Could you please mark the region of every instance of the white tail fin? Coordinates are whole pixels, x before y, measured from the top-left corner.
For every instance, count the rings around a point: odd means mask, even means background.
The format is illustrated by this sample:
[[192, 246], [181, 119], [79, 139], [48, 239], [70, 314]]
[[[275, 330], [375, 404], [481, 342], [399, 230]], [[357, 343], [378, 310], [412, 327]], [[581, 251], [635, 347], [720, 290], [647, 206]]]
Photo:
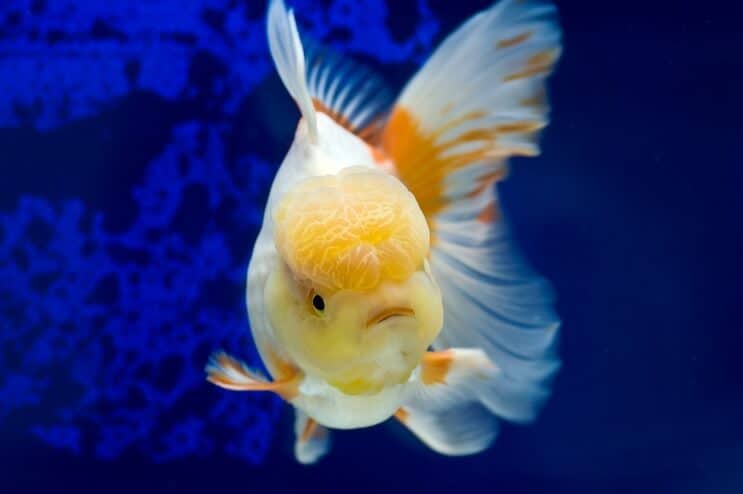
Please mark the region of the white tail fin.
[[392, 160], [398, 176], [415, 195], [429, 223], [432, 237], [431, 269], [440, 285], [444, 306], [444, 327], [434, 346], [437, 350], [453, 347], [482, 348], [502, 371], [479, 388], [479, 400], [494, 413], [507, 419], [524, 422], [533, 420], [550, 392], [551, 380], [559, 366], [556, 344], [560, 322], [554, 310], [550, 286], [524, 261], [509, 233], [493, 184], [505, 178], [507, 159], [513, 156], [533, 156], [539, 153], [538, 133], [548, 122], [549, 107], [546, 95], [546, 81], [561, 53], [561, 34], [553, 4], [538, 0], [503, 0], [471, 18], [447, 38], [409, 83], [394, 106], [382, 135], [382, 147]]

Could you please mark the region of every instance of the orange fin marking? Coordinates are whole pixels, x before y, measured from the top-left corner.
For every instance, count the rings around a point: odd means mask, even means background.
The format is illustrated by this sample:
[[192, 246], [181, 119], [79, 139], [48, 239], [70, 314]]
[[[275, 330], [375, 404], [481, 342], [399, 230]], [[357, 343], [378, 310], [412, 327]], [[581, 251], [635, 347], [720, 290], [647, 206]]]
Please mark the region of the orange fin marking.
[[534, 34], [530, 31], [518, 35], [511, 38], [501, 40], [496, 43], [496, 48], [506, 48], [510, 47], [515, 46], [526, 41]]
[[546, 124], [542, 122], [528, 121], [520, 121], [506, 124], [502, 124], [495, 127], [495, 131], [500, 134], [513, 133], [527, 133], [534, 132], [543, 128]]
[[310, 440], [317, 432], [319, 425], [314, 419], [308, 418], [306, 422], [303, 430], [300, 437], [300, 442], [306, 442]]
[[[486, 116], [485, 112], [471, 112], [446, 123], [441, 127], [430, 133], [424, 133], [416, 117], [404, 107], [398, 106], [393, 110], [382, 138], [382, 148], [395, 163], [397, 177], [407, 185], [418, 201], [422, 211], [431, 224], [433, 217], [448, 205], [444, 197], [444, 185], [446, 177], [453, 172], [476, 162], [496, 158], [499, 154], [496, 144], [497, 131], [496, 127], [485, 127], [464, 132], [454, 138], [439, 143], [440, 138], [447, 132], [469, 121], [477, 120]], [[479, 143], [475, 148], [460, 153], [448, 152], [460, 144]], [[508, 154], [503, 152], [504, 157]]]
[[488, 224], [492, 223], [498, 220], [500, 216], [498, 209], [495, 202], [490, 202], [481, 212], [477, 217], [477, 221]]
[[532, 96], [528, 98], [522, 99], [519, 103], [522, 105], [539, 109], [541, 111], [545, 111], [547, 104], [547, 96], [546, 92], [543, 88], [538, 91]]
[[446, 378], [454, 361], [454, 352], [448, 350], [436, 352], [427, 352], [423, 357], [421, 369], [421, 380], [425, 385], [438, 384], [442, 384], [446, 382]]
[[515, 80], [522, 79], [541, 74], [545, 74], [551, 71], [552, 67], [558, 56], [558, 50], [550, 49], [537, 53], [528, 59], [524, 68], [520, 71], [509, 75], [504, 78], [504, 82], [509, 82]]
[[472, 198], [477, 196], [485, 190], [493, 186], [494, 184], [503, 180], [508, 176], [508, 170], [506, 166], [503, 167], [491, 173], [486, 174], [478, 180], [478, 186], [469, 193], [468, 197]]
[[[488, 173], [475, 184], [469, 194], [471, 198], [505, 176], [503, 160], [511, 156], [534, 156], [536, 152], [527, 148], [507, 147], [498, 144], [498, 136], [513, 133], [533, 133], [545, 126], [542, 122], [528, 120], [492, 125], [484, 121], [488, 115], [485, 111], [470, 111], [447, 121], [437, 128], [425, 131], [412, 111], [398, 105], [392, 112], [381, 139], [382, 149], [395, 165], [395, 174], [413, 193], [429, 223], [429, 227], [434, 231], [433, 223], [434, 217], [448, 206], [449, 201], [445, 196], [446, 178], [454, 172], [479, 162], [492, 162], [493, 171]], [[529, 59], [528, 63], [535, 66], [546, 63], [546, 54], [539, 54]], [[463, 126], [472, 127], [457, 134], [456, 129]], [[483, 120], [482, 126], [478, 127], [477, 122]], [[435, 243], [434, 235], [431, 243]]]
[[410, 414], [408, 411], [403, 408], [399, 408], [394, 414], [394, 417], [399, 421], [404, 424], [406, 424]]
[[308, 418], [302, 431], [298, 439], [300, 443], [305, 443], [313, 439], [321, 439], [328, 434], [328, 430], [317, 422], [317, 421], [311, 418]]

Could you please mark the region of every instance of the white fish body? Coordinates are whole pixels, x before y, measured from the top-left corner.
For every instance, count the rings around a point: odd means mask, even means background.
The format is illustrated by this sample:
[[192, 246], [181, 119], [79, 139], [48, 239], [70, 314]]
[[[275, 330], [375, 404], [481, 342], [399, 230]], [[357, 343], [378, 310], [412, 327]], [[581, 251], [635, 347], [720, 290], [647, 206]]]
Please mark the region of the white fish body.
[[[265, 363], [272, 360], [262, 350], [267, 342], [271, 342], [270, 323], [266, 322], [264, 293], [268, 272], [280, 261], [273, 237], [274, 222], [271, 213], [282, 196], [295, 185], [311, 176], [335, 175], [346, 167], [359, 166], [374, 169], [378, 167], [367, 144], [323, 113], [317, 113], [317, 120], [319, 141], [312, 144], [305, 120], [300, 121], [294, 141], [276, 175], [267, 201], [263, 224], [257, 239], [248, 269], [246, 299], [251, 327], [256, 341]], [[322, 424], [332, 428], [344, 429], [370, 426], [386, 420], [399, 408], [418, 381], [416, 372], [411, 378], [410, 384], [392, 386], [373, 396], [344, 394], [323, 380], [312, 376], [305, 376], [300, 386], [300, 394], [290, 402]], [[280, 348], [274, 343], [269, 343], [272, 348]]]

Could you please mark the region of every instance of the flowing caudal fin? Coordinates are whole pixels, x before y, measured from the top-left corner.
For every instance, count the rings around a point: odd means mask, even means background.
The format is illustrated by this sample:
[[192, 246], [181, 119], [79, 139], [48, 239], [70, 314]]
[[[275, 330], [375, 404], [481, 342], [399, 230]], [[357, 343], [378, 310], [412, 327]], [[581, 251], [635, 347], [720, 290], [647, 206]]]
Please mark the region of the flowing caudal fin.
[[382, 81], [372, 70], [344, 56], [339, 55], [306, 36], [300, 37], [292, 10], [286, 10], [283, 0], [272, 0], [268, 16], [268, 36], [271, 53], [282, 81], [299, 106], [303, 117], [307, 120], [312, 138], [316, 139], [317, 134], [316, 111], [325, 113], [339, 124], [368, 142], [375, 142], [384, 121], [383, 116], [392, 103], [391, 95]]
[[482, 348], [502, 371], [479, 390], [481, 403], [497, 415], [515, 421], [533, 420], [550, 391], [550, 382], [560, 363], [555, 349], [559, 325], [549, 284], [530, 268], [515, 247], [498, 204], [494, 183], [505, 177], [508, 157], [538, 155], [538, 131], [547, 125], [549, 109], [544, 84], [562, 50], [555, 8], [547, 2], [528, 0], [503, 0], [472, 18], [446, 39], [409, 83], [394, 106], [381, 136], [382, 149], [394, 163], [396, 174], [415, 195], [429, 223], [432, 236], [431, 268], [441, 288], [445, 312], [444, 328], [434, 348], [463, 347]]

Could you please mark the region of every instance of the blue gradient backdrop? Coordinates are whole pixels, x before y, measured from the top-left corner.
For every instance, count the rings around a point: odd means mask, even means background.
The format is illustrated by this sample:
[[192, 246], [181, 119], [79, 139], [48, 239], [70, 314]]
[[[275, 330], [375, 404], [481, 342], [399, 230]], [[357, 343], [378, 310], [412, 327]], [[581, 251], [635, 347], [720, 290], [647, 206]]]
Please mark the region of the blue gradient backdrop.
[[[332, 454], [316, 468], [299, 467], [291, 456], [290, 414], [274, 396], [226, 393], [203, 382], [203, 366], [210, 351], [221, 347], [259, 366], [248, 330], [243, 298], [244, 273], [272, 177], [291, 140], [298, 115], [271, 67], [264, 34], [265, 2], [249, 0], [4, 0], [0, 5], [0, 492], [204, 490], [354, 492], [564, 492], [743, 493], [743, 366], [741, 362], [742, 184], [743, 37], [737, 8], [724, 3], [559, 1], [566, 51], [550, 86], [554, 112], [539, 159], [518, 160], [501, 191], [520, 243], [538, 269], [554, 282], [563, 321], [563, 366], [550, 402], [534, 427], [506, 426], [492, 451], [473, 458], [444, 458], [427, 451], [395, 424], [337, 434]], [[302, 29], [376, 68], [398, 90], [447, 32], [490, 2], [434, 0], [293, 1]]]

